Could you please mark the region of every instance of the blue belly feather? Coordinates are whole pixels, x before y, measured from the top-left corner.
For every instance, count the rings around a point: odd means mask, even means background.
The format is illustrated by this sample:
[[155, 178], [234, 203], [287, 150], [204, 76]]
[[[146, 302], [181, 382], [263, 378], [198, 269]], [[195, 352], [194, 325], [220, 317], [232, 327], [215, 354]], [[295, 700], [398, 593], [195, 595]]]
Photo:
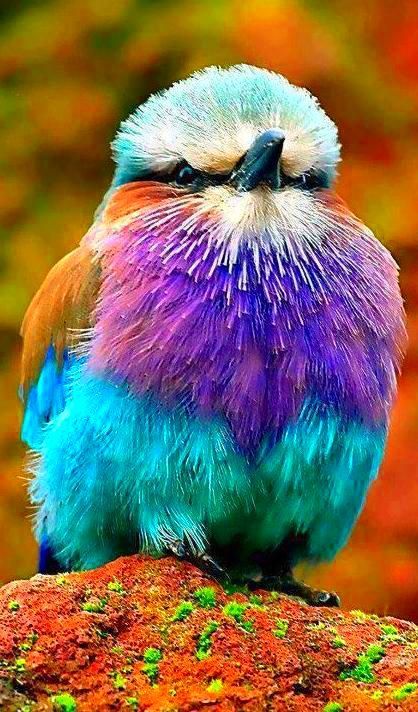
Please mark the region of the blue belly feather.
[[[382, 458], [386, 436], [386, 427], [372, 428], [339, 415], [337, 411], [307, 399], [297, 420], [288, 424], [275, 446], [261, 448], [257, 462], [247, 460], [237, 448], [227, 422], [223, 418], [198, 420], [179, 408], [172, 410], [165, 408], [152, 396], [135, 397], [127, 388], [90, 373], [81, 361], [67, 362], [65, 376], [57, 378], [48, 355], [38, 389], [29, 401], [24, 428], [28, 441], [41, 456], [36, 463], [31, 490], [32, 500], [38, 507], [38, 538], [47, 540], [61, 564], [75, 568], [91, 568], [137, 548], [161, 553], [171, 541], [186, 538], [196, 550], [204, 550], [209, 539], [225, 545], [238, 535], [242, 555], [277, 547], [290, 532], [306, 534], [307, 547], [302, 556], [311, 561], [331, 559], [346, 540], [362, 506], [369, 484], [376, 474]], [[54, 380], [63, 391], [52, 397], [49, 387]]]

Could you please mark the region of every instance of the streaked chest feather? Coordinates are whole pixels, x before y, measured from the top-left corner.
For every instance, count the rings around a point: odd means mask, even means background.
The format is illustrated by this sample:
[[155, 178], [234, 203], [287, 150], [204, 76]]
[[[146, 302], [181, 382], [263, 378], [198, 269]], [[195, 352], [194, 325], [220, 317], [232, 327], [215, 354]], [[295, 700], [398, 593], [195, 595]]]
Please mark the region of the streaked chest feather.
[[204, 219], [169, 216], [157, 226], [140, 218], [112, 233], [103, 250], [102, 263], [104, 276], [89, 362], [94, 369], [111, 375], [118, 382], [126, 382], [135, 393], [156, 393], [166, 405], [180, 405], [202, 417], [220, 413], [228, 420], [238, 444], [247, 452], [256, 449], [268, 432], [275, 441], [286, 423], [294, 418], [308, 397], [338, 409], [341, 414], [373, 423], [385, 423], [395, 387], [395, 373], [400, 355], [400, 336], [402, 329], [402, 307], [396, 282], [396, 271], [388, 253], [367, 234], [346, 236], [323, 231], [317, 240], [306, 243], [288, 237], [282, 241], [279, 249], [263, 237], [250, 235], [236, 244], [218, 241], [216, 229], [210, 229]]

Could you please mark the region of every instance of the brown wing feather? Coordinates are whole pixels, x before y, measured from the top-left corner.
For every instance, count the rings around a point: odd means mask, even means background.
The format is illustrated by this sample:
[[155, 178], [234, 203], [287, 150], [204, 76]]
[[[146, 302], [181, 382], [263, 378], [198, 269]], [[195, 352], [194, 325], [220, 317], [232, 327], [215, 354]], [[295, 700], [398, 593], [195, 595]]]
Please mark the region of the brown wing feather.
[[62, 363], [64, 350], [75, 346], [80, 340], [83, 330], [92, 326], [92, 317], [96, 300], [99, 280], [99, 266], [93, 262], [91, 252], [84, 246], [80, 246], [62, 259], [52, 268], [41, 287], [33, 299], [27, 311], [22, 324], [21, 333], [24, 341], [23, 348], [21, 384], [23, 397], [26, 396], [31, 385], [37, 381], [47, 352], [50, 346], [54, 346], [58, 363]]

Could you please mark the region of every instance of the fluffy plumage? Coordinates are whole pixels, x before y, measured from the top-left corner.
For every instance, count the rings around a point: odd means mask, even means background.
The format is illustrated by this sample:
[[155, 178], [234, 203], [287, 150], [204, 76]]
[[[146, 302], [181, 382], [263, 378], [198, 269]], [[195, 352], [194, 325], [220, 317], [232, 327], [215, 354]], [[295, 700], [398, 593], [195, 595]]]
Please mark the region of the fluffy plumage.
[[[23, 384], [26, 407], [23, 436], [36, 453], [31, 499], [38, 505], [37, 530], [64, 567], [90, 567], [137, 548], [161, 553], [185, 541], [193, 552], [234, 550], [233, 559], [243, 565], [286, 545], [286, 562], [330, 560], [346, 541], [381, 462], [405, 339], [403, 309], [395, 264], [389, 253], [330, 190], [339, 154], [336, 128], [309, 93], [264, 70], [241, 66], [225, 70], [210, 68], [150, 99], [123, 124], [113, 146], [117, 164], [114, 181], [82, 246], [52, 271], [25, 317]], [[238, 190], [233, 179], [255, 139], [273, 128], [282, 130], [285, 138], [277, 166], [279, 186], [275, 190], [261, 179], [253, 190]]]

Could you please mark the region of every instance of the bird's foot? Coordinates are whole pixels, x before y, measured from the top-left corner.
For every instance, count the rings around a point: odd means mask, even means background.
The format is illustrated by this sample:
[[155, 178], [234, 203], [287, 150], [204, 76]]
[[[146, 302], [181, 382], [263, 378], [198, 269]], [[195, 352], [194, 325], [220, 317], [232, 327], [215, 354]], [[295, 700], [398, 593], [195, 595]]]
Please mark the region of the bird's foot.
[[301, 598], [311, 606], [340, 607], [340, 600], [337, 593], [313, 588], [306, 584], [295, 579], [292, 574], [287, 574], [280, 576], [265, 576], [258, 581], [254, 581], [249, 584], [251, 588], [256, 589], [256, 588], [276, 591]]
[[217, 580], [223, 580], [229, 577], [223, 567], [213, 558], [206, 552], [196, 552], [186, 543], [180, 540], [176, 540], [167, 547], [167, 552], [173, 555], [180, 560], [187, 561]]

